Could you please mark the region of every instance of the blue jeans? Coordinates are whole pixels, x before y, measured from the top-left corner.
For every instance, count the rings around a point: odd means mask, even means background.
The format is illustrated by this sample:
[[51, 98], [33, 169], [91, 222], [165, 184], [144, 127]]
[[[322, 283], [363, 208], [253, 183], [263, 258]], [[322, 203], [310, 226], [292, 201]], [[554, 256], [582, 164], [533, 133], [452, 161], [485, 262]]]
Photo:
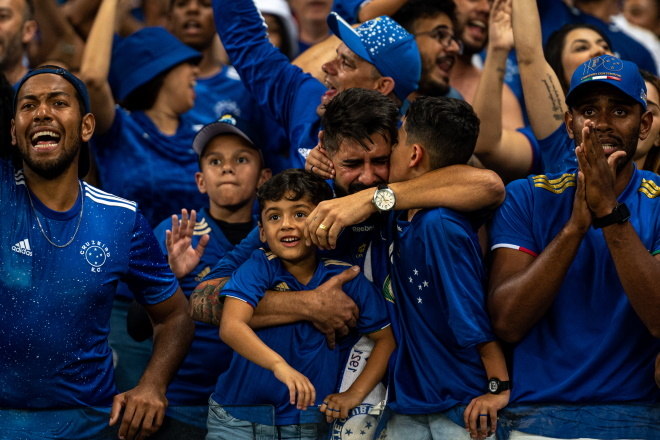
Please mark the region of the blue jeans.
[[[388, 439], [423, 440], [470, 440], [471, 438], [465, 427], [458, 425], [442, 413], [438, 413], [421, 415], [408, 415], [393, 413], [386, 426]], [[487, 438], [494, 439], [494, 436]]]
[[235, 418], [219, 405], [211, 400], [209, 406], [206, 440], [314, 440], [326, 438], [327, 426], [323, 423], [315, 423], [292, 425], [281, 425], [275, 426], [256, 423]]

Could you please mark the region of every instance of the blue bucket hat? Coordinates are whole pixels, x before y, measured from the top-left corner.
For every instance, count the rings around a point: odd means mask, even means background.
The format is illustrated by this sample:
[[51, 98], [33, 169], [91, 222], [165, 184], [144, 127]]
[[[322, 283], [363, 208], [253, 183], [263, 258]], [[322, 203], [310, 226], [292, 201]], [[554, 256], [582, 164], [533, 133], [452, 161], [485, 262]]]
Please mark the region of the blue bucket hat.
[[349, 49], [368, 62], [374, 65], [379, 72], [384, 76], [392, 77], [395, 82], [394, 94], [404, 102], [410, 93], [418, 89], [422, 69], [421, 59], [415, 37], [389, 17], [383, 16], [367, 21], [354, 29], [340, 16], [333, 11], [327, 18], [328, 24], [333, 33], [344, 42]]
[[147, 83], [163, 72], [179, 64], [186, 62], [198, 62], [201, 58], [201, 54], [183, 43], [165, 29], [161, 27], [145, 27], [114, 44], [109, 79], [114, 94], [119, 101], [126, 99], [134, 90]]
[[576, 69], [572, 76], [569, 90], [566, 96], [566, 102], [570, 107], [572, 99], [575, 95], [575, 91], [585, 85], [596, 81], [612, 85], [637, 102], [641, 104], [645, 111], [647, 107], [646, 96], [646, 87], [643, 79], [636, 64], [632, 62], [623, 60], [610, 55], [602, 55], [591, 59], [584, 63]]
[[255, 137], [249, 125], [242, 119], [231, 114], [225, 114], [215, 121], [206, 125], [199, 130], [195, 136], [192, 147], [195, 152], [201, 157], [205, 148], [210, 141], [218, 135], [227, 134], [234, 134], [246, 140], [250, 146], [259, 152], [263, 164], [263, 158], [261, 150], [253, 141]]

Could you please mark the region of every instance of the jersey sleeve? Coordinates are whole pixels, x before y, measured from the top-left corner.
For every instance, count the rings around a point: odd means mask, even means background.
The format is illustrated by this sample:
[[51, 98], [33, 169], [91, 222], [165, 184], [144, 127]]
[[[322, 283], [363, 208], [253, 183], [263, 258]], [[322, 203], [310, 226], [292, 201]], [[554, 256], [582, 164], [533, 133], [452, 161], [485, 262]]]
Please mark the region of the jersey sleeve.
[[260, 240], [258, 227], [255, 227], [244, 239], [229, 252], [223, 256], [204, 279], [205, 281], [212, 279], [232, 276], [234, 271], [251, 257], [252, 253], [264, 245]]
[[355, 24], [360, 22], [358, 17], [360, 10], [364, 4], [372, 0], [335, 0], [333, 3], [333, 11], [337, 13], [349, 23], [351, 24]]
[[490, 249], [505, 248], [515, 249], [536, 256], [542, 251], [534, 238], [533, 232], [532, 197], [530, 185], [528, 179], [520, 179], [509, 184], [506, 189], [507, 193], [505, 201], [497, 210], [489, 228]]
[[438, 278], [442, 285], [447, 305], [448, 324], [458, 344], [462, 347], [470, 347], [477, 344], [494, 340], [489, 317], [486, 310], [485, 271], [478, 243], [466, 220], [462, 222], [450, 216], [440, 214], [438, 218], [432, 218], [426, 222], [425, 239], [426, 244], [424, 248], [426, 263], [436, 270]]
[[149, 305], [159, 303], [169, 298], [175, 293], [179, 286], [177, 281], [169, 266], [156, 238], [144, 216], [138, 212], [132, 234], [129, 254], [128, 269], [123, 280], [135, 296], [138, 302]]
[[359, 311], [359, 316], [357, 324], [357, 329], [364, 334], [368, 334], [382, 329], [390, 325], [390, 321], [387, 310], [387, 306], [383, 297], [377, 289], [361, 272], [355, 279], [344, 285], [344, 289], [347, 295], [353, 299], [358, 307]]
[[230, 279], [222, 290], [220, 295], [224, 297], [232, 297], [243, 301], [249, 304], [253, 307], [256, 307], [258, 303], [265, 294], [266, 290], [271, 287], [274, 271], [274, 263], [268, 260], [263, 249], [258, 249], [252, 253], [248, 260], [241, 264], [239, 268], [232, 274]]

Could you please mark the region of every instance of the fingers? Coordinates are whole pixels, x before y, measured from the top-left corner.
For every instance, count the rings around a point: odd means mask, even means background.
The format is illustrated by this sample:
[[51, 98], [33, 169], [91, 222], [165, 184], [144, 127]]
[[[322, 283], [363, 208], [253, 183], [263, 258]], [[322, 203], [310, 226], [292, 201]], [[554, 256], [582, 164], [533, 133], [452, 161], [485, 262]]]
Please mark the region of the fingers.
[[355, 265], [350, 268], [345, 270], [339, 274], [334, 276], [332, 279], [342, 285], [349, 281], [353, 280], [360, 272], [360, 267]]
[[200, 257], [203, 255], [206, 248], [210, 240], [210, 236], [209, 234], [205, 234], [205, 235], [201, 237], [195, 250]]
[[119, 394], [114, 397], [110, 415], [109, 425], [114, 426], [117, 422], [123, 408], [125, 404], [125, 394]]
[[326, 341], [329, 348], [332, 350], [335, 348], [336, 340], [336, 335], [334, 329], [331, 330], [326, 332], [325, 333]]
[[348, 418], [348, 413], [350, 409], [350, 405], [347, 405], [343, 403], [340, 397], [341, 393], [337, 394], [332, 394], [326, 397], [319, 408], [319, 411], [326, 415], [326, 421], [330, 423], [331, 422], [336, 419], [343, 419]]
[[319, 144], [311, 150], [306, 160], [306, 164], [305, 169], [326, 179], [330, 179], [334, 177], [334, 167], [332, 162], [328, 157], [324, 148]]

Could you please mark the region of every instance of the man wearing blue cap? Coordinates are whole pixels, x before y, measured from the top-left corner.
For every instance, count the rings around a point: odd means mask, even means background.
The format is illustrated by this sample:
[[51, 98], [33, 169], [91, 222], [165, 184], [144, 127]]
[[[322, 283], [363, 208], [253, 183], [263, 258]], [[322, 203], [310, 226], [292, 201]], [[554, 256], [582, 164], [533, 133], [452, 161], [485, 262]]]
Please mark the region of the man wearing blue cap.
[[[6, 161], [0, 161], [0, 206], [7, 214], [0, 223], [0, 237], [4, 244], [0, 251], [0, 352], [0, 432], [12, 438], [108, 439], [114, 436], [108, 426], [120, 421], [119, 438], [144, 438], [160, 427], [167, 403], [165, 389], [186, 351], [192, 336], [193, 324], [185, 312], [186, 301], [144, 217], [138, 213], [136, 204], [93, 187], [78, 178], [87, 164], [80, 154], [84, 144], [92, 137], [95, 127], [87, 89], [80, 80], [61, 67], [45, 66], [29, 72], [17, 85], [11, 131], [12, 141], [22, 159], [22, 167], [16, 168]], [[145, 306], [154, 324], [154, 350], [148, 367], [136, 388], [117, 395], [114, 381], [112, 352], [108, 344], [109, 318], [118, 281], [125, 282]]]
[[[605, 54], [587, 61], [575, 71], [567, 97], [566, 128], [575, 145], [579, 171], [560, 174], [533, 176], [511, 183], [507, 188], [507, 199], [497, 212], [490, 231], [493, 262], [490, 278], [489, 304], [495, 331], [504, 340], [514, 344], [512, 362], [513, 379], [512, 398], [515, 422], [507, 425], [530, 434], [561, 438], [656, 438], [660, 391], [654, 383], [654, 360], [660, 348], [660, 196], [660, 176], [636, 169], [632, 161], [638, 139], [646, 138], [652, 122], [652, 115], [646, 108], [645, 85], [636, 65]], [[531, 438], [515, 430], [511, 438]]]
[[285, 129], [290, 142], [290, 152], [294, 167], [304, 168], [304, 159], [317, 142], [320, 122], [317, 110], [322, 111], [322, 106], [339, 92], [351, 87], [375, 89], [401, 103], [417, 88], [421, 72], [421, 60], [414, 37], [389, 18], [381, 17], [364, 23], [354, 31], [333, 13], [328, 18], [329, 27], [345, 42], [338, 48], [337, 58], [341, 71], [335, 76], [332, 84], [324, 84], [290, 64], [289, 60], [267, 41], [264, 23], [252, 1], [248, 0], [221, 0], [213, 3], [217, 31], [232, 62], [252, 95], [261, 107], [265, 107]]

